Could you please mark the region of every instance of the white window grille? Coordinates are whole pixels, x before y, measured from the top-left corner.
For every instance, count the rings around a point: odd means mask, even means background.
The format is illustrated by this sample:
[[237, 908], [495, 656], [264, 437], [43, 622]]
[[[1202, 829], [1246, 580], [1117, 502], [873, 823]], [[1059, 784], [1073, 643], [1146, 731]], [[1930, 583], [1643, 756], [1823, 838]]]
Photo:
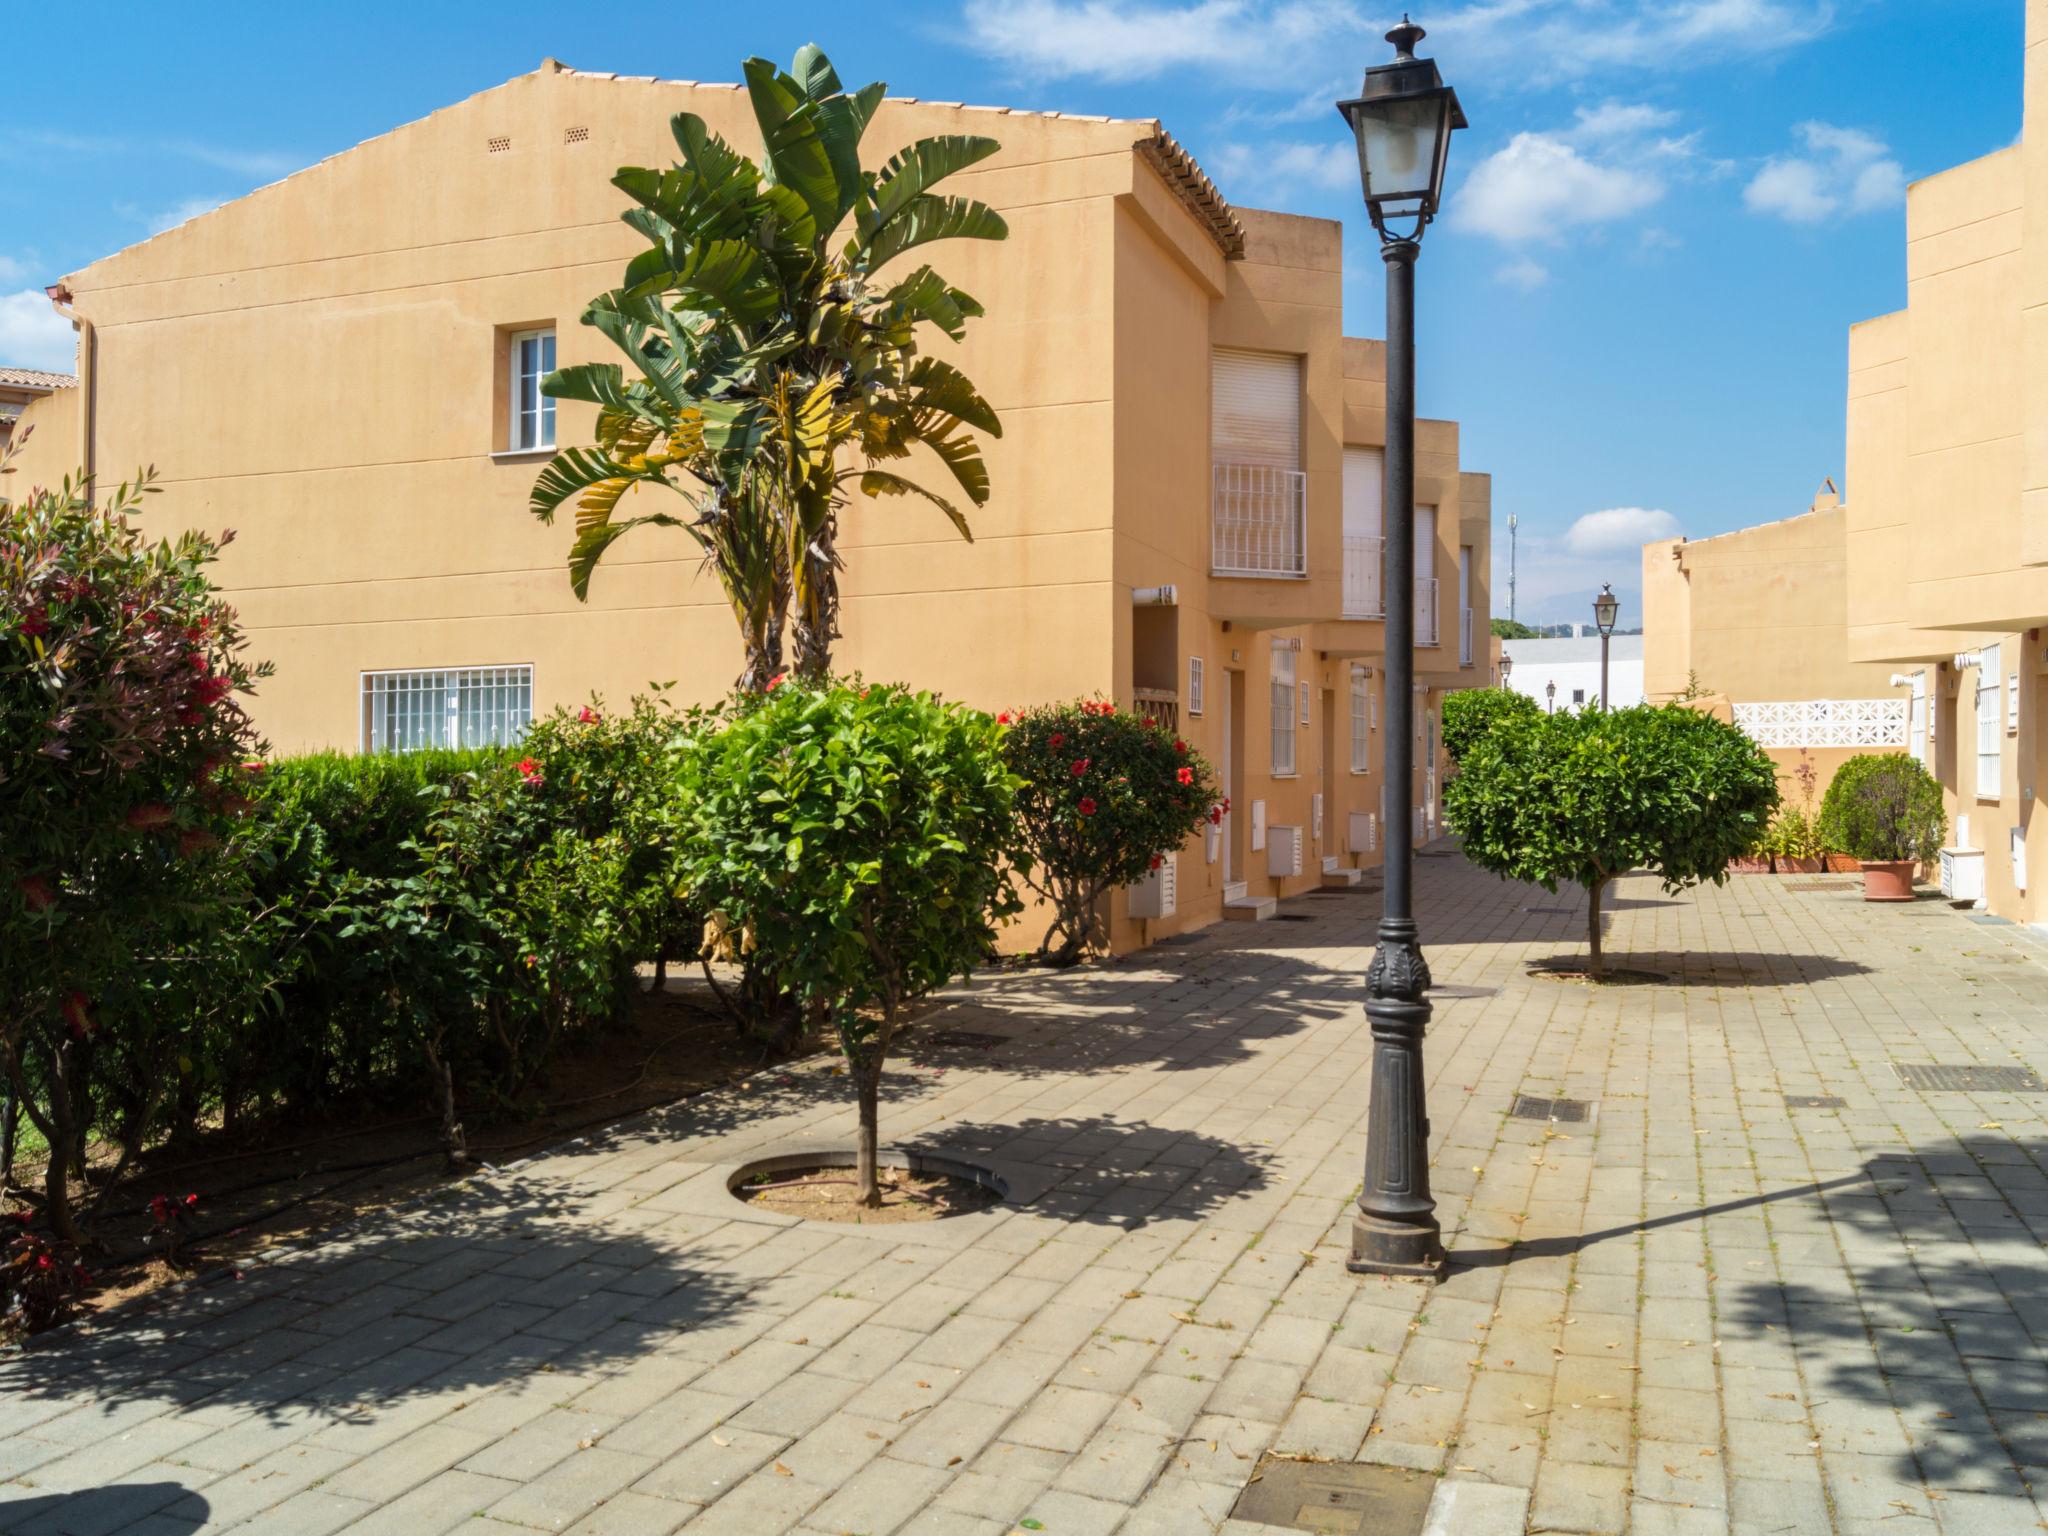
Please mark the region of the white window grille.
[[1212, 569], [1216, 574], [1297, 577], [1306, 576], [1306, 482], [1301, 465], [1301, 358], [1291, 355], [1217, 349], [1212, 356]]
[[1294, 719], [1297, 653], [1276, 643], [1272, 652], [1271, 669], [1271, 772], [1276, 777], [1290, 777], [1296, 774], [1296, 754], [1297, 732]]
[[1369, 681], [1363, 668], [1356, 668], [1352, 671], [1350, 696], [1351, 772], [1359, 774], [1368, 773], [1370, 769], [1369, 733], [1370, 729], [1370, 694]]
[[1414, 513], [1414, 643], [1420, 646], [1434, 646], [1440, 644], [1439, 601], [1439, 584], [1435, 576], [1437, 509], [1434, 505], [1416, 506]]
[[518, 332], [510, 338], [510, 413], [508, 447], [515, 452], [551, 448], [555, 445], [556, 401], [541, 392], [541, 383], [555, 368], [556, 341], [553, 329]]
[[1734, 704], [1735, 723], [1764, 748], [1881, 747], [1905, 747], [1907, 740], [1908, 702], [1902, 698], [1878, 699], [1781, 701]]
[[2020, 679], [2018, 673], [2010, 673], [2007, 678], [2006, 697], [2006, 719], [2005, 724], [2007, 735], [2017, 735], [2019, 727], [2020, 703]]
[[1975, 698], [1977, 729], [1977, 765], [1976, 796], [1981, 799], [1997, 799], [2002, 794], [2001, 779], [2003, 742], [2000, 715], [1999, 683], [2001, 645], [1985, 646], [1980, 654]]
[[520, 665], [363, 673], [361, 747], [368, 752], [403, 752], [437, 747], [464, 748], [513, 744], [523, 737], [532, 719], [532, 666]]
[[1344, 449], [1342, 526], [1343, 579], [1343, 616], [1347, 619], [1376, 619], [1384, 616], [1383, 574], [1384, 554], [1383, 519], [1384, 457], [1380, 449], [1348, 446]]
[[1311, 723], [1310, 704], [1310, 693], [1309, 684], [1305, 681], [1298, 684], [1299, 700], [1299, 716], [1301, 725], [1306, 726]]
[[1912, 675], [1909, 703], [1908, 748], [1911, 755], [1931, 769], [1932, 765], [1928, 728], [1929, 716], [1926, 674], [1922, 671]]
[[1188, 699], [1187, 711], [1190, 716], [1200, 716], [1204, 713], [1205, 693], [1205, 671], [1203, 657], [1189, 656]]

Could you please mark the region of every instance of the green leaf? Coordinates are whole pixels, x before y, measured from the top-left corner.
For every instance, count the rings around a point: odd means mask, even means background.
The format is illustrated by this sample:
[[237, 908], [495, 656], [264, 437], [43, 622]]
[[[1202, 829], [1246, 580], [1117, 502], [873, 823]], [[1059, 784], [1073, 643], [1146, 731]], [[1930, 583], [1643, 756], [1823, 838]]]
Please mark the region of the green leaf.
[[877, 269], [904, 252], [934, 240], [952, 238], [999, 240], [1008, 236], [1007, 224], [999, 214], [984, 203], [970, 199], [924, 194], [911, 199], [905, 207], [857, 247], [849, 251], [863, 257], [870, 270]]

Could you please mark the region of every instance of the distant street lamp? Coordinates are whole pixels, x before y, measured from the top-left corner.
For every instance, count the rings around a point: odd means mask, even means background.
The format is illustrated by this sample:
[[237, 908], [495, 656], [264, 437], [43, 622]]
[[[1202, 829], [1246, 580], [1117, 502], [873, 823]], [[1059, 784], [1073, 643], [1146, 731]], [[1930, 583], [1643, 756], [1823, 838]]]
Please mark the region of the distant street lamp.
[[1616, 622], [1619, 604], [1608, 583], [1603, 583], [1602, 591], [1594, 600], [1595, 621], [1601, 638], [1601, 678], [1600, 695], [1601, 709], [1609, 709], [1609, 644]]
[[1548, 702], [1548, 709], [1550, 713], [1554, 713], [1557, 688], [1554, 680], [1547, 683], [1545, 692]]
[[1348, 1267], [1352, 1272], [1436, 1276], [1442, 1261], [1441, 1233], [1430, 1191], [1422, 1039], [1432, 1011], [1425, 995], [1431, 981], [1413, 917], [1411, 824], [1413, 787], [1414, 505], [1414, 269], [1423, 233], [1439, 209], [1451, 132], [1467, 125], [1455, 93], [1444, 84], [1435, 62], [1413, 56], [1425, 30], [1405, 18], [1385, 36], [1397, 51], [1393, 62], [1366, 69], [1359, 97], [1336, 104], [1355, 137], [1365, 204], [1380, 242], [1387, 278], [1384, 486], [1389, 580], [1384, 629], [1388, 672], [1383, 771], [1389, 826], [1401, 831], [1387, 842], [1382, 919], [1368, 976], [1366, 1010], [1374, 1043], [1367, 1148]]
[[1501, 685], [1504, 689], [1508, 687], [1509, 680], [1513, 664], [1511, 655], [1503, 651], [1500, 663], [1500, 673]]

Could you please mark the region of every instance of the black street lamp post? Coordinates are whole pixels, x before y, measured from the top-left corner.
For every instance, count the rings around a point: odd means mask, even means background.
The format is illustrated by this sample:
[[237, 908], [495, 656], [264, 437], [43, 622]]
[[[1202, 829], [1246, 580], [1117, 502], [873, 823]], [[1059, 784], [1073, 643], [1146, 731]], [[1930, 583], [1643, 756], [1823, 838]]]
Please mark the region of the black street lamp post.
[[1601, 668], [1600, 701], [1603, 711], [1609, 708], [1609, 644], [1617, 620], [1618, 600], [1611, 590], [1611, 584], [1603, 583], [1602, 591], [1594, 600], [1595, 621], [1601, 638]]
[[1509, 688], [1509, 680], [1513, 664], [1511, 655], [1503, 651], [1500, 663], [1500, 684], [1503, 689]]
[[1547, 683], [1545, 689], [1549, 713], [1554, 713], [1556, 692], [1556, 685], [1553, 679]]
[[1421, 236], [1438, 211], [1451, 132], [1466, 126], [1464, 113], [1433, 62], [1413, 55], [1425, 32], [1405, 17], [1386, 37], [1397, 51], [1393, 62], [1367, 69], [1359, 97], [1337, 104], [1356, 139], [1365, 203], [1381, 243], [1387, 276], [1384, 502], [1387, 517], [1385, 647], [1388, 677], [1383, 779], [1389, 800], [1383, 907], [1375, 955], [1368, 970], [1366, 1011], [1374, 1044], [1367, 1149], [1348, 1265], [1350, 1271], [1435, 1277], [1444, 1256], [1429, 1180], [1422, 1042], [1431, 1011], [1426, 995], [1430, 980], [1412, 911], [1413, 682], [1414, 608], [1414, 268]]

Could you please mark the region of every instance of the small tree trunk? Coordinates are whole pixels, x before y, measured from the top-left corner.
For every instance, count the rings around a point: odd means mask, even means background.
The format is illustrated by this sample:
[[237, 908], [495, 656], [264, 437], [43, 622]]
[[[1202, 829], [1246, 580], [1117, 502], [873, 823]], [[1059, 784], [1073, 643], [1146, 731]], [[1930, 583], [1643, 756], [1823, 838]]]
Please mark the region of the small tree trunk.
[[866, 1208], [879, 1208], [881, 1204], [877, 1167], [878, 1145], [878, 1097], [882, 1060], [878, 1052], [874, 1063], [856, 1068], [859, 1115], [857, 1162], [858, 1201]]
[[70, 1081], [71, 1043], [66, 1040], [51, 1053], [52, 1075], [50, 1098], [51, 1122], [45, 1182], [45, 1214], [53, 1232], [63, 1240], [82, 1246], [84, 1239], [74, 1219], [70, 1199], [69, 1178], [77, 1140]]
[[1589, 975], [1593, 980], [1598, 981], [1604, 979], [1601, 921], [1601, 897], [1606, 880], [1603, 876], [1588, 887], [1588, 926], [1590, 956]]
[[443, 1145], [447, 1171], [457, 1173], [465, 1171], [468, 1165], [464, 1132], [457, 1118], [452, 1077], [439, 1052], [436, 1039], [430, 1036], [424, 1043], [427, 1059], [441, 1096]]

